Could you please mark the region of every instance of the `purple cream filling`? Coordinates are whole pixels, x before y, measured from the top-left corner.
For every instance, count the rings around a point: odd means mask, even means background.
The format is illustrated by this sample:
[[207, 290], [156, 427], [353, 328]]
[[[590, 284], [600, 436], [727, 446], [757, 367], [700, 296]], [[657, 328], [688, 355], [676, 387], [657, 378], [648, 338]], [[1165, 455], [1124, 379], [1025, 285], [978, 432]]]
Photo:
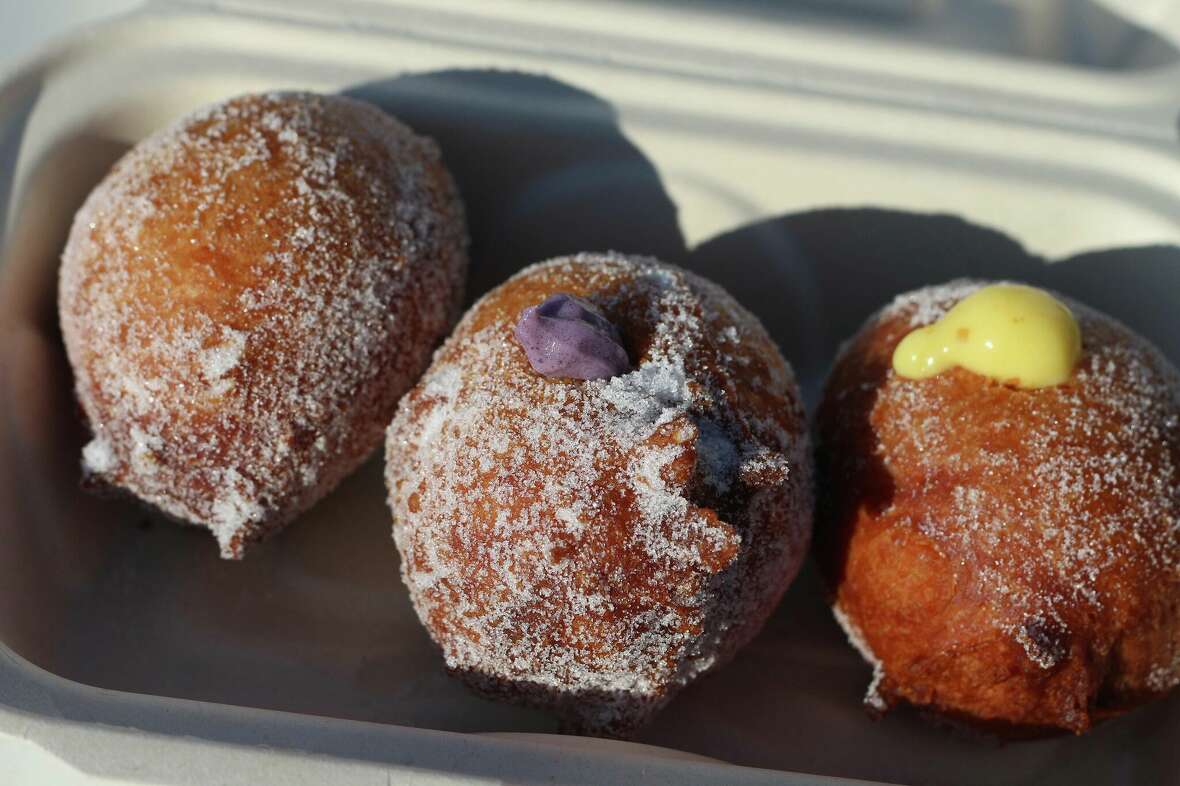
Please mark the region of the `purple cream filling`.
[[619, 332], [592, 304], [568, 294], [559, 293], [549, 297], [541, 304], [527, 308], [522, 312], [515, 328], [515, 336], [523, 347], [533, 369], [547, 377], [570, 378], [586, 380], [608, 378], [628, 372], [631, 366]]

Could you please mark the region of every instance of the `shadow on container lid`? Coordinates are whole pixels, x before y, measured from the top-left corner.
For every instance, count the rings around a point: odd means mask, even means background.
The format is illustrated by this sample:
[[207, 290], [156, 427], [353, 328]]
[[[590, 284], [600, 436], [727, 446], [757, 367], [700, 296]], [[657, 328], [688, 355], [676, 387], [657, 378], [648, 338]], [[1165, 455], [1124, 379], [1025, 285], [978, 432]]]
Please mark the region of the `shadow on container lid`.
[[438, 142], [445, 162], [455, 177], [466, 206], [471, 237], [470, 302], [526, 265], [560, 255], [583, 251], [610, 250], [655, 256], [669, 262], [680, 263], [686, 252], [675, 209], [653, 165], [620, 130], [614, 108], [590, 93], [545, 76], [496, 70], [454, 70], [401, 76], [357, 85], [344, 93], [375, 104]]

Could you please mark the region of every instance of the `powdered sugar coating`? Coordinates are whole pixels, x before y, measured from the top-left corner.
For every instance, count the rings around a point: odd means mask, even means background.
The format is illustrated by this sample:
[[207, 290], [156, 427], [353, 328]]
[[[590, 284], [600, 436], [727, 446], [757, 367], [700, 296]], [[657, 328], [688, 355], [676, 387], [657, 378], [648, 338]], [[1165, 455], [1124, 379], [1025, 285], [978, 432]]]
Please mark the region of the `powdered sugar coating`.
[[[792, 373], [755, 319], [712, 283], [652, 259], [588, 253], [529, 267], [475, 305], [440, 352], [419, 386], [404, 399], [387, 439], [387, 477], [403, 576], [420, 617], [442, 648], [448, 667], [485, 693], [555, 708], [575, 731], [624, 735], [693, 678], [724, 661], [757, 631], [798, 569], [810, 535], [811, 471], [804, 419]], [[579, 382], [548, 379], [534, 372], [511, 331], [521, 310], [560, 290], [587, 299], [621, 329], [636, 368], [612, 379]]]
[[[844, 577], [837, 589], [838, 604], [880, 656], [886, 651], [884, 686], [901, 697], [971, 714], [985, 706], [1000, 720], [1083, 730], [1099, 717], [1180, 685], [1180, 376], [1153, 346], [1110, 318], [1065, 298], [1082, 330], [1083, 354], [1070, 382], [1034, 391], [1016, 391], [959, 369], [927, 380], [900, 379], [888, 365], [892, 348], [911, 329], [933, 323], [983, 282], [957, 281], [900, 296], [870, 321], [839, 358], [818, 421], [833, 493], [854, 497], [832, 525], [845, 527]], [[914, 687], [912, 674], [933, 670], [898, 641], [921, 614], [913, 610], [884, 622], [871, 611], [890, 592], [874, 582], [886, 580], [862, 561], [885, 558], [890, 552], [920, 559], [930, 572], [925, 594], [944, 580], [954, 585], [955, 598], [922, 600], [922, 609], [942, 608], [949, 622], [927, 645], [933, 650], [983, 651], [988, 626], [1020, 651], [1033, 671], [1012, 664], [1045, 706], [1018, 708], [1010, 718], [1002, 715], [999, 684], [976, 683], [980, 704], [963, 685]], [[871, 466], [878, 463], [888, 480], [871, 479]], [[1002, 670], [1009, 694], [1017, 680]], [[873, 496], [888, 497], [878, 513]]]
[[[997, 547], [1002, 539], [1029, 538], [1027, 553], [1041, 555], [1036, 564], [983, 564], [980, 581], [994, 590], [1003, 606], [1016, 614], [1008, 629], [1038, 666], [1050, 669], [1063, 654], [1050, 652], [1027, 635], [1028, 623], [1061, 623], [1061, 606], [1081, 604], [1097, 612], [1102, 604], [1099, 580], [1104, 570], [1126, 560], [1145, 561], [1168, 579], [1180, 582], [1180, 479], [1173, 446], [1180, 444], [1180, 384], [1175, 369], [1150, 345], [1085, 305], [1068, 302], [1086, 338], [1086, 350], [1071, 384], [1051, 388], [1041, 396], [1067, 408], [1066, 422], [1045, 422], [1042, 429], [1025, 429], [1021, 441], [1036, 454], [1032, 493], [1019, 500], [998, 500], [968, 482], [954, 486], [949, 517], [915, 522], [921, 531], [942, 542], [958, 541], [958, 547], [984, 553]], [[934, 425], [942, 414], [924, 398], [922, 386], [901, 384], [888, 390], [916, 420], [897, 426], [912, 435], [913, 444], [884, 451], [887, 465], [894, 451], [912, 451], [914, 456], [946, 456], [942, 442], [953, 440], [953, 429]], [[982, 283], [960, 280], [898, 298], [882, 315], [910, 312], [910, 326], [921, 327], [941, 319], [950, 307], [981, 287]], [[1017, 473], [1024, 467], [1002, 451], [988, 452], [982, 457], [993, 471]], [[1030, 576], [1043, 569], [1052, 574], [1054, 590], [1009, 583], [1008, 575]], [[1097, 518], [1089, 509], [1090, 500], [1103, 494], [1118, 498], [1109, 518]], [[1013, 528], [1011, 522], [1035, 520], [1045, 506], [1061, 517], [1050, 526]], [[927, 470], [954, 472], [971, 458], [951, 454], [949, 464]], [[1100, 439], [1106, 449], [1098, 453], [1091, 448], [1091, 439]], [[998, 420], [994, 428], [1004, 431], [1010, 424]], [[1098, 402], [1110, 409], [1099, 413]], [[1178, 671], [1171, 684], [1180, 682]]]
[[79, 398], [95, 437], [82, 453], [85, 473], [105, 484], [121, 487], [174, 516], [211, 528], [225, 557], [240, 557], [246, 544], [268, 534], [328, 491], [375, 448], [402, 392], [411, 385], [458, 312], [466, 266], [466, 238], [461, 203], [434, 145], [372, 106], [343, 97], [306, 94], [249, 95], [207, 107], [146, 139], [119, 161], [78, 212], [62, 260], [59, 297], [61, 323]]
[[870, 683], [865, 692], [863, 703], [870, 710], [876, 712], [883, 712], [888, 709], [888, 705], [879, 693], [880, 684], [884, 676], [884, 666], [880, 659], [876, 656], [858, 625], [846, 614], [837, 602], [832, 605], [832, 612], [835, 619], [847, 638], [849, 643], [873, 669], [873, 675]]

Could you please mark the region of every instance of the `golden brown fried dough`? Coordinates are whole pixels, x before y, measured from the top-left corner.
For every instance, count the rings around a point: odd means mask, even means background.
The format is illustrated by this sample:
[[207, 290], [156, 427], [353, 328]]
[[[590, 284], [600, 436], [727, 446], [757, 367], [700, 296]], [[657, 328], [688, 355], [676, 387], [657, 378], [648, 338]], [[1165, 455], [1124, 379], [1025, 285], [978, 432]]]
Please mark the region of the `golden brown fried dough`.
[[[466, 315], [417, 387], [405, 399], [388, 433], [387, 477], [403, 576], [419, 616], [444, 653], [448, 667], [485, 695], [551, 708], [576, 732], [625, 735], [692, 679], [724, 663], [757, 632], [794, 576], [808, 546], [812, 508], [811, 466], [804, 417], [792, 371], [756, 319], [713, 283], [652, 259], [585, 253], [529, 267], [486, 296]], [[612, 378], [586, 381], [547, 378], [535, 372], [512, 331], [523, 310], [562, 292], [590, 301], [620, 330], [634, 370]]]
[[831, 585], [837, 617], [877, 672], [865, 702], [879, 711], [902, 701], [978, 727], [1013, 735], [1087, 731], [1094, 723], [1162, 695], [1180, 683], [1180, 381], [1174, 368], [1148, 343], [1111, 318], [1067, 300], [1082, 330], [1082, 357], [1067, 384], [1030, 390], [1016, 389], [958, 368], [925, 380], [901, 379], [891, 368], [891, 353], [912, 329], [933, 322], [981, 284], [959, 281], [903, 295], [869, 321], [842, 352], [827, 383], [816, 425], [820, 490], [815, 549]]
[[466, 270], [466, 233], [460, 201], [435, 146], [372, 106], [348, 98], [307, 94], [246, 95], [199, 111], [142, 142], [119, 161], [78, 212], [62, 261], [59, 304], [63, 335], [76, 378], [76, 392], [94, 435], [83, 454], [84, 471], [101, 484], [122, 488], [178, 518], [211, 528], [225, 557], [239, 558], [247, 544], [269, 535], [325, 494], [377, 447], [401, 395], [413, 384], [458, 313]]

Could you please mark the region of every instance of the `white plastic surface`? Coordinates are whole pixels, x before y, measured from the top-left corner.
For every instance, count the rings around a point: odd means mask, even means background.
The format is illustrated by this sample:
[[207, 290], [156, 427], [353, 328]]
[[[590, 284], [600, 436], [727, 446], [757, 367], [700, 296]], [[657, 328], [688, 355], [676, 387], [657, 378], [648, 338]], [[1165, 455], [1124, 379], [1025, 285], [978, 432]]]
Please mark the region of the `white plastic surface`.
[[35, 3], [6, 3], [0, 15], [0, 72], [4, 73], [30, 57], [48, 41], [68, 30], [75, 30], [99, 20], [127, 12], [143, 4], [143, 0], [39, 0]]
[[0, 87], [0, 215], [6, 215], [0, 303], [0, 770], [45, 750], [77, 772], [138, 782], [195, 783], [449, 782], [816, 782], [812, 774], [924, 783], [1163, 781], [1180, 770], [1180, 706], [1175, 698], [1101, 727], [1091, 735], [1002, 747], [954, 737], [903, 713], [874, 725], [857, 706], [869, 674], [831, 620], [815, 577], [806, 570], [764, 632], [733, 664], [679, 696], [638, 740], [760, 770], [656, 756], [648, 749], [472, 734], [552, 731], [545, 714], [477, 700], [445, 675], [399, 584], [378, 466], [372, 463], [296, 525], [241, 564], [220, 562], [209, 536], [76, 491], [79, 433], [55, 326], [53, 287], [57, 258], [72, 212], [114, 159], [151, 130], [203, 102], [250, 90], [291, 87], [346, 91], [378, 103], [439, 140], [469, 205], [473, 239], [472, 297], [531, 261], [567, 251], [602, 248], [657, 254], [716, 278], [765, 320], [813, 396], [837, 343], [893, 292], [963, 274], [1018, 277], [1048, 283], [1123, 318], [1180, 361], [1173, 315], [1180, 286], [1180, 162], [1173, 128], [1180, 90], [1176, 70], [1112, 74], [914, 49], [887, 41], [827, 37], [674, 7], [556, 3], [322, 5], [273, 2], [161, 5], [62, 43]]

